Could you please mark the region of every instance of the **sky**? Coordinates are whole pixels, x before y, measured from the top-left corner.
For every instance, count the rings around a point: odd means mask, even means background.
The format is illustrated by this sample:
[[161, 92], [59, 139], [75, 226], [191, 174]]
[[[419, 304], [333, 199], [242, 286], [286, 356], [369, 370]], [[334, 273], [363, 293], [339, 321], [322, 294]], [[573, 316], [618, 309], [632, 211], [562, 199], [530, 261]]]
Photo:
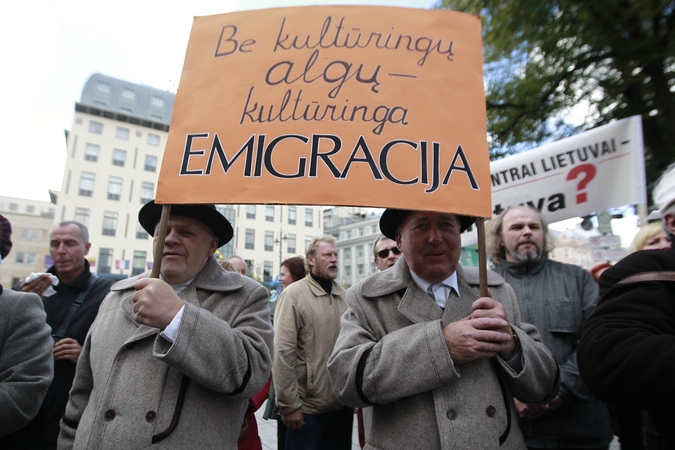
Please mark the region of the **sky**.
[[193, 17], [262, 8], [311, 5], [347, 4], [431, 8], [436, 2], [432, 0], [355, 0], [351, 1], [255, 0], [192, 0], [184, 2], [171, 2], [151, 0], [117, 0], [111, 3], [95, 0], [39, 0], [27, 2], [14, 2], [3, 6], [0, 18], [0, 45], [4, 67], [0, 74], [0, 134], [2, 138], [0, 153], [0, 196], [49, 201], [49, 190], [60, 190], [66, 158], [65, 131], [72, 127], [75, 102], [79, 102], [85, 82], [93, 73], [100, 73], [127, 81], [176, 92], [178, 86]]

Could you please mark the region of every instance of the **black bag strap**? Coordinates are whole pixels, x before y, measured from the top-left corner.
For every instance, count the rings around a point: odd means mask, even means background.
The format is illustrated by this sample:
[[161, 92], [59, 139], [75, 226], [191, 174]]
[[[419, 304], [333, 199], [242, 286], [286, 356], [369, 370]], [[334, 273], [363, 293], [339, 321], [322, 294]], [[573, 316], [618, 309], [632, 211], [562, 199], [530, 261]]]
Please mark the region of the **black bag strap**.
[[90, 274], [87, 287], [85, 290], [81, 291], [73, 302], [67, 316], [62, 323], [60, 327], [56, 333], [52, 334], [54, 341], [57, 341], [65, 337], [67, 331], [73, 318], [78, 310], [84, 302], [89, 292], [97, 280], [98, 278], [95, 274]]
[[652, 272], [645, 272], [632, 275], [625, 278], [617, 284], [626, 284], [638, 282], [649, 281], [675, 281], [675, 271], [654, 271]]

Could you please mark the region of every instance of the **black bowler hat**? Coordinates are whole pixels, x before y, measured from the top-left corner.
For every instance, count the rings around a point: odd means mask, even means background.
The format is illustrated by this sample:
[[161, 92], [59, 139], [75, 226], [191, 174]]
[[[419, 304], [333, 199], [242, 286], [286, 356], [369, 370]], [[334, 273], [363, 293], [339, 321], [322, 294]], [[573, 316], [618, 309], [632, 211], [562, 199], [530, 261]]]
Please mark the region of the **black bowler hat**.
[[[218, 212], [213, 204], [172, 204], [170, 216], [184, 216], [193, 218], [202, 222], [212, 230], [219, 241], [219, 247], [228, 243], [233, 238], [233, 229], [229, 221], [219, 212]], [[160, 219], [163, 205], [157, 204], [152, 200], [144, 205], [139, 212], [139, 221], [143, 228], [152, 236], [154, 236], [155, 228]]]
[[[410, 213], [415, 212], [411, 210], [404, 210], [387, 208], [380, 218], [379, 225], [381, 232], [387, 237], [393, 240], [396, 240], [396, 230], [403, 219]], [[461, 232], [463, 232], [471, 226], [475, 222], [476, 218], [457, 214], [455, 214], [459, 220], [461, 228]]]

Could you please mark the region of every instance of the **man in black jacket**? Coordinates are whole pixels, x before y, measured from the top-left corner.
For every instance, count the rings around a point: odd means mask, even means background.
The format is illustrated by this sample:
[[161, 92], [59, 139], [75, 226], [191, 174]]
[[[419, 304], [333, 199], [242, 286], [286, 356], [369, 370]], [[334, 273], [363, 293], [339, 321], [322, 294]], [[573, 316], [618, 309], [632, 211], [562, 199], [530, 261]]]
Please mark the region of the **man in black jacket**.
[[[594, 312], [584, 325], [578, 350], [578, 365], [582, 378], [597, 397], [607, 402], [640, 410], [648, 410], [660, 436], [662, 448], [675, 448], [675, 413], [673, 409], [675, 398], [675, 378], [672, 373], [675, 362], [675, 248], [667, 250], [647, 250], [633, 253], [603, 273], [600, 279], [600, 301]], [[672, 241], [675, 230], [675, 165], [671, 167], [659, 182], [653, 192], [654, 202], [661, 211], [664, 229]]]
[[36, 293], [41, 296], [55, 343], [53, 351], [54, 361], [54, 378], [38, 414], [29, 424], [17, 433], [21, 433], [22, 449], [55, 449], [59, 431], [59, 423], [65, 411], [70, 389], [74, 378], [76, 365], [87, 333], [97, 314], [101, 302], [109, 292], [113, 281], [96, 277], [90, 273], [89, 263], [84, 259], [91, 245], [87, 228], [79, 222], [68, 221], [59, 223], [50, 233], [50, 254], [54, 265], [47, 271], [58, 278], [59, 282], [54, 288], [55, 294], [47, 296], [47, 289], [53, 286], [49, 275], [43, 275], [32, 281], [21, 285], [21, 291]]

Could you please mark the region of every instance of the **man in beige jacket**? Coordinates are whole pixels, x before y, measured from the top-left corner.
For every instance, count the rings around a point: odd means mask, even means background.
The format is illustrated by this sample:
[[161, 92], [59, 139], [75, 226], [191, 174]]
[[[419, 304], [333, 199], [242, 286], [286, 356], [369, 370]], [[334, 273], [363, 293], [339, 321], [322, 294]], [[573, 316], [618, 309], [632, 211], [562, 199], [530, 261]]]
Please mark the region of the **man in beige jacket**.
[[350, 449], [353, 415], [353, 409], [344, 407], [336, 400], [327, 371], [327, 362], [340, 330], [340, 318], [347, 308], [344, 298], [344, 291], [334, 280], [337, 275], [337, 252], [334, 239], [328, 235], [312, 240], [306, 252], [306, 263], [309, 275], [287, 287], [279, 298], [275, 313], [274, 324], [275, 330], [273, 376], [276, 392], [276, 402], [284, 423], [288, 428], [286, 436], [286, 450], [309, 449]]

